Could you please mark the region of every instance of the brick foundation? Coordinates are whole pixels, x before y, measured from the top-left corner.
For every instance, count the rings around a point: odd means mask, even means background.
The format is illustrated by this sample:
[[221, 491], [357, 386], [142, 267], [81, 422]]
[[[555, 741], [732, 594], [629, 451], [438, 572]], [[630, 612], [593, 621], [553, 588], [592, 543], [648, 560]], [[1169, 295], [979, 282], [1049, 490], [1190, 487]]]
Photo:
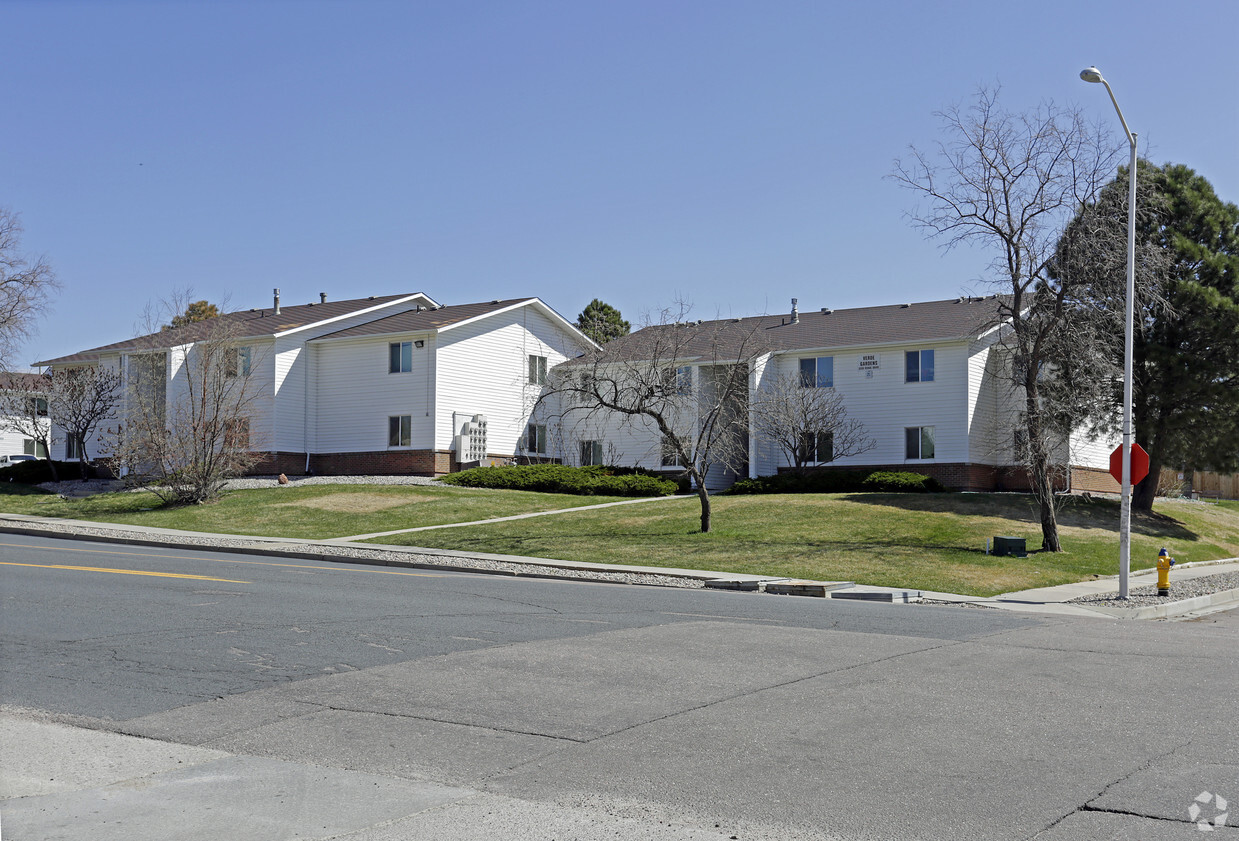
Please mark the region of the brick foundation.
[[310, 458], [311, 471], [319, 475], [402, 475], [435, 476], [452, 472], [456, 467], [450, 451], [422, 450], [402, 450], [312, 454]]
[[1120, 484], [1107, 471], [1096, 468], [1072, 467], [1071, 482], [1072, 490], [1076, 492], [1090, 492], [1111, 493], [1118, 494], [1121, 490]]

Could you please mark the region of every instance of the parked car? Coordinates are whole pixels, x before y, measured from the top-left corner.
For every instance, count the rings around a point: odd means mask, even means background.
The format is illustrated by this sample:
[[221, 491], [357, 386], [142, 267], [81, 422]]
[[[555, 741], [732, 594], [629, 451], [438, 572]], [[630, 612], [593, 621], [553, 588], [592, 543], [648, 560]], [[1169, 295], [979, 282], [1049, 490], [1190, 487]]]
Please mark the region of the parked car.
[[34, 455], [24, 454], [16, 454], [12, 455], [0, 455], [0, 468], [6, 467], [19, 462], [37, 460]]

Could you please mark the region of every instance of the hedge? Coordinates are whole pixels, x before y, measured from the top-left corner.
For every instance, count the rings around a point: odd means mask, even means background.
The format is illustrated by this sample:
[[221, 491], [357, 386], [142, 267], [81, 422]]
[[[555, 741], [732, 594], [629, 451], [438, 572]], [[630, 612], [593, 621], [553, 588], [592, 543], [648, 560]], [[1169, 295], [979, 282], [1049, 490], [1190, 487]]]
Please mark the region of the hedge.
[[[14, 482], [33, 485], [54, 481], [48, 460], [42, 459], [21, 461], [0, 469], [0, 482]], [[58, 479], [62, 481], [71, 480], [81, 480], [81, 470], [79, 461], [56, 461], [55, 463]], [[93, 479], [98, 475], [94, 466], [88, 466], [88, 476]]]
[[554, 464], [479, 467], [440, 477], [439, 482], [466, 487], [475, 487], [586, 495], [643, 497], [672, 495], [677, 491], [676, 483], [650, 471], [639, 468], [592, 466], [576, 467]]
[[753, 479], [741, 479], [730, 488], [732, 494], [883, 492], [892, 493], [911, 493], [942, 492], [947, 490], [933, 477], [918, 473], [862, 470], [829, 470], [804, 473], [787, 472]]

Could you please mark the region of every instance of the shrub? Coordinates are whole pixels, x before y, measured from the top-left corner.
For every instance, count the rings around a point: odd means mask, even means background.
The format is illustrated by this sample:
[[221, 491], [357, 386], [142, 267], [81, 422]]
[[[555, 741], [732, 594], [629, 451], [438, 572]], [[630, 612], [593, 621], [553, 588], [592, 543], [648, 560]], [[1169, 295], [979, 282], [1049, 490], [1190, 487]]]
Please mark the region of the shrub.
[[457, 486], [490, 488], [584, 495], [623, 496], [636, 497], [669, 495], [676, 492], [676, 483], [645, 469], [598, 466], [574, 467], [556, 464], [536, 464], [498, 467], [479, 467], [441, 477], [439, 481]]
[[[48, 461], [44, 459], [22, 461], [0, 469], [0, 482], [11, 482], [35, 485], [53, 481], [52, 471]], [[77, 480], [81, 478], [80, 462], [76, 461], [57, 461], [55, 463], [58, 478], [62, 481]], [[95, 478], [99, 474], [93, 464], [88, 469], [88, 478]]]
[[862, 490], [873, 492], [904, 493], [915, 493], [940, 492], [946, 490], [937, 480], [930, 476], [918, 473], [902, 472], [880, 472], [871, 473], [862, 484]]
[[940, 492], [946, 490], [938, 481], [929, 476], [917, 473], [861, 470], [830, 470], [802, 473], [788, 472], [752, 479], [741, 479], [731, 487], [731, 492], [737, 494], [886, 492]]

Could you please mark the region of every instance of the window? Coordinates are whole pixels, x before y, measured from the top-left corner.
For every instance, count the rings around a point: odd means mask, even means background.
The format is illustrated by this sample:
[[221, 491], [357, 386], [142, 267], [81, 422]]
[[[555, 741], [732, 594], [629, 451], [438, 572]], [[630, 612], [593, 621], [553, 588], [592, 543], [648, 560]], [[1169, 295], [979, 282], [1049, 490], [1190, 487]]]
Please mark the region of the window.
[[248, 451], [250, 446], [250, 422], [248, 418], [234, 418], [226, 420], [225, 425], [223, 445], [226, 450]]
[[248, 377], [251, 373], [251, 365], [252, 355], [251, 347], [229, 348], [225, 350], [225, 375], [234, 377], [239, 375]]
[[603, 445], [601, 441], [593, 440], [591, 441], [580, 441], [580, 462], [581, 466], [592, 465], [601, 465], [604, 463], [603, 458]]
[[934, 380], [934, 349], [928, 349], [917, 351], [907, 351], [905, 355], [906, 361], [906, 382], [929, 382]]
[[906, 459], [910, 460], [919, 459], [933, 459], [935, 455], [934, 426], [905, 428], [906, 444]]
[[547, 382], [547, 359], [545, 356], [533, 355], [528, 355], [528, 384], [533, 385], [545, 385]]
[[389, 343], [389, 373], [406, 373], [412, 371], [412, 354], [413, 344], [410, 340], [405, 342]]
[[411, 446], [411, 415], [403, 415], [399, 416], [389, 416], [389, 439], [388, 446], [393, 447], [404, 447]]
[[40, 397], [30, 397], [29, 411], [33, 414], [39, 417], [48, 417], [48, 402], [46, 398]]
[[65, 448], [65, 460], [76, 460], [81, 458], [81, 448], [76, 438], [71, 435], [66, 439]]
[[673, 368], [664, 369], [661, 374], [662, 384], [664, 390], [667, 395], [688, 395], [692, 393], [692, 366], [681, 366]]
[[810, 431], [802, 434], [800, 445], [800, 461], [805, 464], [829, 462], [833, 460], [833, 432]]
[[547, 427], [543, 424], [529, 424], [527, 428], [526, 441], [526, 448], [527, 452], [538, 454], [544, 454], [548, 451], [547, 443]]
[[[668, 436], [664, 436], [661, 443], [661, 466], [666, 467], [680, 467], [684, 466], [676, 445], [676, 441]], [[682, 445], [686, 442], [681, 438], [679, 443]]]
[[29, 455], [33, 455], [37, 458], [45, 460], [48, 456], [47, 450], [42, 441], [37, 442], [32, 439], [23, 439], [23, 453]]
[[833, 388], [833, 357], [800, 358], [800, 383], [802, 387]]
[[1024, 463], [1029, 457], [1029, 451], [1027, 430], [1023, 429], [1014, 429], [1013, 451], [1016, 463]]

